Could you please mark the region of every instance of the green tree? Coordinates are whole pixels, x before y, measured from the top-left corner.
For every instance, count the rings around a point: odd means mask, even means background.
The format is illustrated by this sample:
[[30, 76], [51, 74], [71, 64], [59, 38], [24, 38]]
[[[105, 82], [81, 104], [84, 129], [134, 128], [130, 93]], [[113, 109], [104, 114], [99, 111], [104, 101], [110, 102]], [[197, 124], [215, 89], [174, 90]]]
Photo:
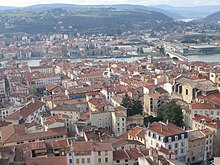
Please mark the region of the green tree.
[[121, 105], [126, 108], [127, 108], [127, 114], [131, 112], [132, 107], [132, 103], [130, 98], [129, 97], [127, 93], [126, 93], [122, 100], [122, 101]]
[[139, 114], [142, 114], [143, 110], [143, 106], [141, 101], [139, 100], [132, 100], [132, 106], [131, 110], [132, 108], [131, 115]]
[[142, 102], [139, 100], [130, 99], [128, 95], [129, 94], [125, 94], [125, 96], [123, 97], [121, 105], [125, 107], [126, 109], [127, 107], [127, 116], [130, 116], [138, 114], [142, 114], [143, 110]]
[[182, 127], [184, 125], [183, 120], [183, 115], [181, 106], [176, 104], [175, 101], [171, 100], [173, 101], [171, 101], [164, 107], [163, 114], [163, 120], [165, 121], [169, 120], [168, 121], [180, 127]]
[[62, 55], [65, 56], [63, 57], [67, 56], [69, 51], [68, 50], [67, 46], [64, 46], [64, 44], [61, 48]]

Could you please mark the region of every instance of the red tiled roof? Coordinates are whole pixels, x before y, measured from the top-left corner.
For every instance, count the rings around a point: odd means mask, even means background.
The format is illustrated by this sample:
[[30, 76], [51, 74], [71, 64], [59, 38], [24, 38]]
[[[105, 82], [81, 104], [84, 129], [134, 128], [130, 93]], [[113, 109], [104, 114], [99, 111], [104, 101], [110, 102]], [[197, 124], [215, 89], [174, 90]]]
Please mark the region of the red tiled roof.
[[126, 159], [130, 159], [129, 155], [127, 154], [126, 150], [116, 150], [118, 151], [113, 151], [113, 160], [117, 160]]
[[201, 122], [201, 120], [205, 120], [205, 125], [207, 125], [214, 128], [220, 128], [220, 120], [216, 119], [213, 119], [207, 116], [203, 115], [201, 115], [197, 114], [195, 118], [192, 119], [197, 122]]
[[75, 142], [72, 144], [72, 148], [73, 152], [84, 151], [93, 151], [93, 142], [87, 142], [83, 141], [81, 142]]
[[39, 109], [45, 105], [44, 103], [39, 101], [35, 100], [34, 104], [33, 102], [30, 102], [30, 103], [19, 110], [22, 117], [27, 117], [28, 116]]
[[26, 162], [27, 165], [36, 165], [34, 164], [43, 165], [67, 165], [67, 160], [66, 156], [56, 156], [54, 157], [37, 157], [29, 158]]
[[193, 103], [192, 105], [192, 109], [218, 109], [215, 107], [213, 107], [215, 106], [207, 103]]
[[132, 129], [134, 130], [130, 130], [132, 131], [128, 134], [131, 136], [135, 137], [145, 128], [141, 127], [138, 127], [138, 126], [134, 128]]
[[94, 150], [97, 151], [107, 151], [114, 150], [112, 148], [112, 144], [109, 142], [95, 142], [94, 145]]
[[172, 135], [184, 133], [185, 131], [179, 127], [171, 123], [166, 124], [161, 122], [155, 122], [151, 124], [147, 129], [157, 133], [164, 136], [170, 136]]

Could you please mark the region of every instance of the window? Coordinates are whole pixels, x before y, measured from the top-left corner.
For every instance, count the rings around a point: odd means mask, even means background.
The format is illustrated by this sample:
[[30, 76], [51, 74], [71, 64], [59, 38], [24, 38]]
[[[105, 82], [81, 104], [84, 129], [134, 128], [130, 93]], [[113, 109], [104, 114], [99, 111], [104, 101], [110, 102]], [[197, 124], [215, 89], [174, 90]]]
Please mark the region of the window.
[[101, 156], [101, 151], [98, 151], [98, 156]]
[[159, 135], [156, 135], [156, 140], [159, 140]]
[[170, 137], [168, 137], [168, 141], [171, 142], [172, 140], [172, 138]]
[[87, 157], [87, 163], [90, 163], [91, 162], [89, 157], [88, 159]]
[[151, 132], [150, 136], [153, 137], [153, 133]]
[[172, 149], [172, 145], [169, 145], [168, 148], [170, 151]]
[[181, 133], [181, 139], [184, 139], [185, 138], [183, 133], [182, 135]]
[[178, 150], [175, 150], [175, 154], [178, 154]]
[[81, 160], [83, 165], [84, 163], [85, 165], [85, 158], [83, 158]]
[[219, 111], [217, 111], [217, 115], [219, 115], [220, 113]]
[[108, 158], [105, 158], [105, 162], [107, 163], [108, 162]]
[[79, 164], [79, 159], [77, 157], [76, 162], [76, 164]]
[[98, 163], [101, 163], [101, 158], [98, 158]]
[[181, 142], [181, 146], [185, 146], [185, 142]]
[[214, 113], [214, 111], [211, 111], [211, 115], [215, 114]]
[[72, 164], [72, 159], [69, 159], [69, 163]]
[[128, 159], [125, 159], [125, 162], [128, 162]]
[[181, 153], [184, 153], [184, 149], [181, 149]]
[[186, 95], [188, 95], [188, 89], [186, 89]]
[[175, 148], [178, 148], [178, 143], [175, 143]]
[[115, 161], [118, 163], [120, 163], [120, 160]]
[[178, 140], [178, 136], [175, 136], [175, 140]]
[[108, 151], [105, 151], [105, 155], [108, 155]]

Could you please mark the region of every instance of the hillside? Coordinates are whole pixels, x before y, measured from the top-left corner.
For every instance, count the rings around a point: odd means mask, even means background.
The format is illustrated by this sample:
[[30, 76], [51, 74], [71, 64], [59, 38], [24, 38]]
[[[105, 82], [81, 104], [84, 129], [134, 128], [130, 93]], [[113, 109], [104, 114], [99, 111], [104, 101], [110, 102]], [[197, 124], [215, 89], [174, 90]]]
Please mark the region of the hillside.
[[155, 6], [151, 6], [151, 7], [160, 9], [165, 11], [169, 11], [169, 12], [178, 14], [186, 18], [204, 18], [213, 13], [216, 12], [220, 11], [220, 5], [211, 6], [213, 5], [201, 6], [185, 7], [177, 7], [166, 5], [153, 5]]
[[73, 28], [75, 32], [91, 33], [96, 32], [106, 33], [110, 34], [119, 33], [123, 31], [139, 29], [148, 28], [160, 28], [162, 24], [173, 20], [169, 17], [161, 13], [153, 11], [139, 10], [120, 10], [112, 8], [85, 8], [63, 9], [59, 8], [43, 10], [44, 9], [40, 8], [36, 10], [31, 10], [27, 9], [23, 10], [16, 10], [16, 12], [6, 12], [0, 15], [4, 19], [5, 23], [11, 18], [18, 17], [15, 19], [11, 19], [15, 22], [10, 22], [10, 28], [3, 28], [3, 32], [18, 32], [37, 33], [46, 32], [44, 33], [55, 32], [73, 32]]
[[214, 13], [210, 15], [203, 19], [206, 21], [213, 22], [215, 22], [220, 21], [220, 11], [215, 13]]

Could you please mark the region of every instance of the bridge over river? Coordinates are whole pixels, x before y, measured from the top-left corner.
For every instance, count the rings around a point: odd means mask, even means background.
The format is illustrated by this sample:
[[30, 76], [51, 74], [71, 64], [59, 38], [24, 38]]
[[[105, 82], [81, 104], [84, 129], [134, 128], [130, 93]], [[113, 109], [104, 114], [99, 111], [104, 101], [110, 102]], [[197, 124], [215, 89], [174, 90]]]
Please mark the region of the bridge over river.
[[165, 51], [165, 54], [169, 56], [169, 57], [173, 59], [177, 59], [181, 61], [188, 61], [186, 62], [190, 61], [183, 55], [182, 54], [171, 51]]

